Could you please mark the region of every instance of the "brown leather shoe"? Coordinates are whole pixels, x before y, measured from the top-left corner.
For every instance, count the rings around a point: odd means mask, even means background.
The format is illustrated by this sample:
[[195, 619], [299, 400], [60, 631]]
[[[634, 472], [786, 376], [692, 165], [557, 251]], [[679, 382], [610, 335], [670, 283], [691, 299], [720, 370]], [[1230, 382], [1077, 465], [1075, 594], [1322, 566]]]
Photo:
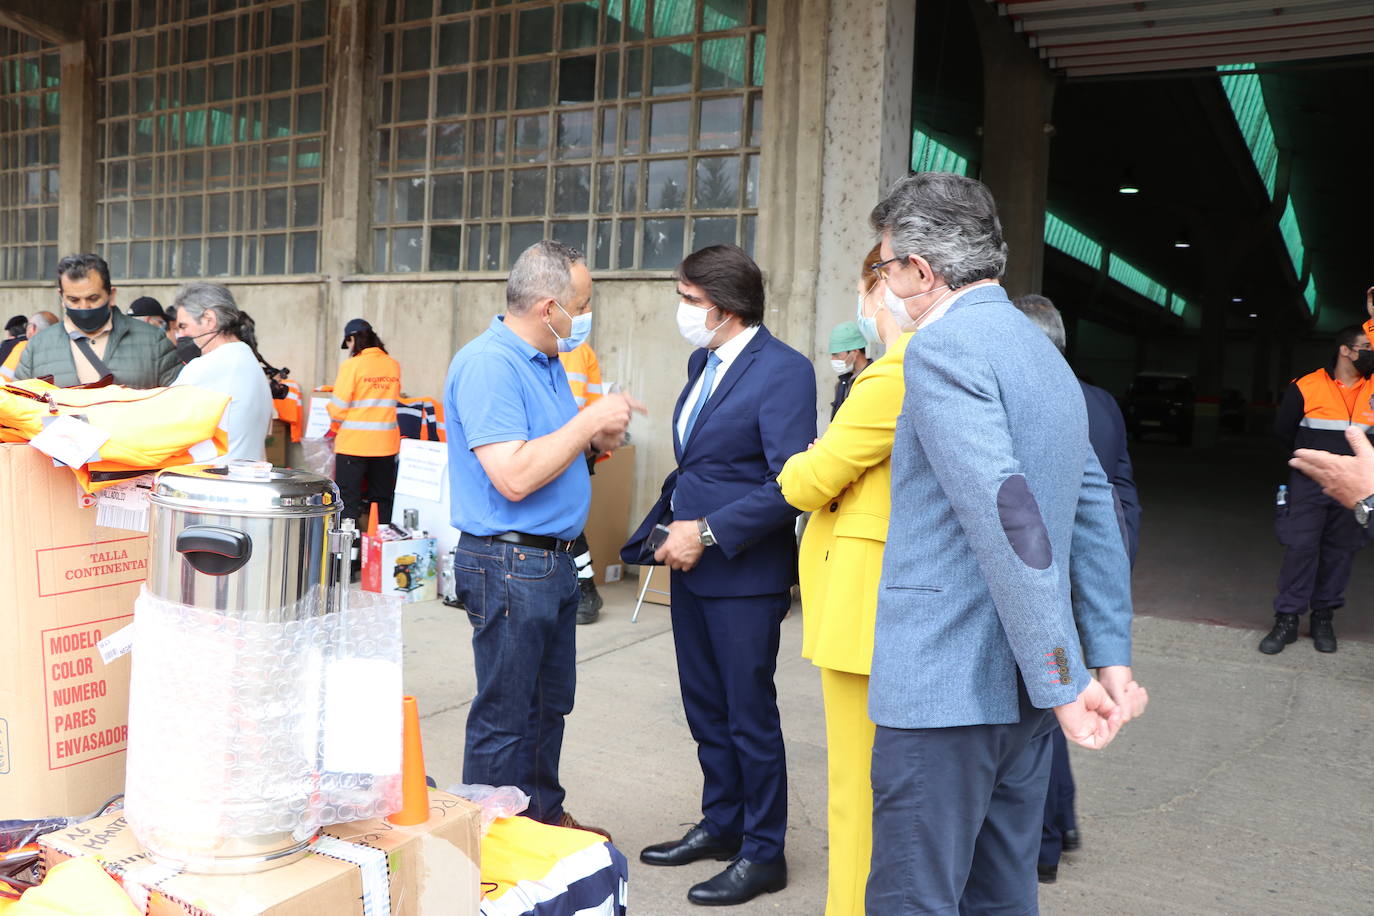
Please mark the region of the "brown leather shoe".
[[562, 815], [556, 826], [571, 829], [581, 830], [601, 835], [609, 842], [613, 842], [611, 835], [604, 829], [598, 827], [585, 825], [581, 824], [569, 813], [565, 810]]

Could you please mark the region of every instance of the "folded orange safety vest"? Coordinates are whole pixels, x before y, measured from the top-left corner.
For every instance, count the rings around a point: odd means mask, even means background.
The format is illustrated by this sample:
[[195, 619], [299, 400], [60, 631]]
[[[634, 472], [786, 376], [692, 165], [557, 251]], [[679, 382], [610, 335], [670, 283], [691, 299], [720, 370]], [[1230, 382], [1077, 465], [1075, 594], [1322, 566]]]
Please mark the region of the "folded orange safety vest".
[[39, 380], [25, 380], [0, 385], [0, 442], [29, 441], [44, 429], [45, 418], [76, 414], [111, 437], [98, 449], [98, 459], [72, 469], [88, 494], [156, 469], [212, 461], [228, 452], [228, 434], [219, 427], [230, 396], [187, 385], [143, 390], [112, 386], [96, 389], [60, 388]]

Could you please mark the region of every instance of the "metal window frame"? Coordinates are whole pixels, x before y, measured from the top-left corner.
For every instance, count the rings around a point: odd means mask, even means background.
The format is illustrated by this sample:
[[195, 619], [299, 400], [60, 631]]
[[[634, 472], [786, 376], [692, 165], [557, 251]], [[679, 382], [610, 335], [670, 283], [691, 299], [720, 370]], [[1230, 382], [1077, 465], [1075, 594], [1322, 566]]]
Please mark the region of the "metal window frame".
[[[130, 30], [115, 32], [115, 5], [107, 0], [102, 9], [104, 27], [99, 43], [97, 145], [98, 192], [95, 233], [100, 253], [131, 280], [187, 275], [221, 278], [264, 278], [318, 274], [321, 259], [329, 114], [327, 2], [323, 6], [326, 22], [319, 35], [302, 38], [302, 4], [295, 0], [263, 0], [242, 4], [234, 0], [142, 0], [130, 17]], [[131, 219], [123, 237], [113, 237], [109, 228], [110, 209], [123, 205], [131, 209], [146, 200], [152, 217], [146, 234], [136, 235]], [[112, 136], [119, 129], [135, 130], [144, 121], [150, 122], [152, 150], [138, 151], [132, 141], [122, 155], [114, 155]], [[300, 85], [301, 51], [320, 48], [320, 82], [304, 87]], [[294, 12], [290, 40], [271, 44], [272, 11], [288, 7]], [[272, 56], [285, 52], [291, 55], [290, 87], [270, 89]], [[313, 219], [296, 223], [294, 201], [298, 192], [314, 186], [317, 205]], [[269, 136], [267, 113], [273, 103], [288, 104], [290, 125], [282, 136]], [[271, 194], [285, 196], [284, 225], [269, 228], [262, 217]], [[319, 98], [318, 127], [300, 132], [301, 99], [313, 95]], [[228, 229], [212, 230], [209, 217], [213, 199], [228, 194]], [[186, 115], [203, 115], [206, 132], [197, 146], [185, 144]], [[215, 29], [232, 20], [234, 51], [214, 54]], [[204, 55], [188, 63], [183, 53], [192, 30], [204, 28]], [[232, 135], [226, 143], [212, 143], [211, 124], [220, 113], [227, 113]], [[265, 273], [269, 241], [279, 235], [282, 243], [282, 270]], [[199, 187], [187, 189], [183, 162], [191, 155], [202, 157]], [[187, 76], [198, 70], [204, 74], [203, 96], [197, 103], [186, 102]], [[214, 98], [215, 67], [230, 66], [230, 90], [224, 98]], [[145, 278], [134, 272], [135, 245], [149, 245], [150, 267]], [[210, 273], [211, 245], [227, 247], [227, 272]], [[200, 227], [182, 226], [183, 207], [191, 200], [200, 200]], [[152, 109], [138, 108], [138, 87], [141, 80], [152, 81]], [[117, 84], [128, 85], [128, 110], [110, 112]], [[140, 163], [151, 165], [153, 180], [142, 193], [133, 181]], [[298, 244], [313, 244], [313, 260], [302, 270], [295, 270]], [[139, 42], [152, 39], [152, 66], [138, 67]], [[184, 245], [199, 245], [199, 261], [188, 269], [181, 257]], [[121, 45], [127, 46], [128, 69], [114, 73], [114, 55]], [[269, 173], [268, 156], [286, 155], [285, 174]], [[111, 188], [111, 171], [127, 168], [126, 187]], [[227, 173], [217, 180], [212, 174], [218, 157], [227, 162]], [[299, 158], [313, 154], [318, 162], [303, 170]], [[240, 133], [250, 125], [256, 129], [248, 140]], [[123, 258], [115, 256], [114, 247], [126, 246]], [[142, 15], [145, 5], [154, 11], [147, 19]]]
[[[375, 194], [384, 187], [389, 200], [373, 204], [369, 234], [373, 274], [499, 273], [512, 261], [511, 228], [539, 222], [541, 236], [548, 237], [561, 222], [583, 222], [581, 244], [595, 268], [623, 273], [665, 268], [642, 267], [645, 220], [682, 219], [684, 253], [690, 250], [698, 219], [733, 218], [735, 241], [747, 247], [756, 233], [758, 185], [750, 195], [750, 171], [757, 168], [761, 139], [752, 132], [755, 107], [762, 104], [762, 86], [755, 85], [753, 61], [763, 29], [758, 9], [766, 0], [745, 2], [741, 27], [703, 31], [704, 3], [692, 2], [692, 30], [681, 35], [652, 36], [653, 0], [611, 0], [597, 4], [596, 42], [583, 47], [562, 49], [568, 9], [579, 0], [532, 0], [441, 15], [436, 1], [429, 16], [402, 21], [399, 14], [407, 0], [386, 0], [377, 14], [382, 44], [378, 60], [375, 143], [386, 142], [386, 156], [378, 155], [370, 178]], [[740, 169], [735, 206], [708, 210], [695, 207], [697, 160], [733, 156]], [[719, 150], [700, 149], [701, 102], [739, 98], [741, 104], [739, 145]], [[648, 210], [644, 200], [649, 162], [684, 159], [688, 171], [683, 206], [669, 210]], [[704, 41], [738, 38], [743, 46], [738, 87], [700, 90]], [[684, 43], [692, 44], [691, 85], [686, 92], [651, 94], [653, 48]], [[685, 150], [648, 153], [653, 105], [685, 101], [691, 105]], [[565, 104], [557, 103], [560, 60], [595, 56], [593, 100]], [[512, 215], [510, 187], [513, 177], [524, 168], [544, 170], [544, 205], [542, 214]], [[587, 211], [567, 214], [555, 213], [558, 168], [587, 167], [589, 174]], [[584, 156], [558, 158], [558, 115], [579, 112], [591, 112], [590, 148]], [[515, 108], [520, 66], [543, 61], [550, 65], [549, 103], [531, 108]], [[546, 8], [555, 11], [548, 51], [519, 55], [520, 16]], [[546, 143], [542, 157], [533, 163], [515, 160], [513, 137], [520, 117], [543, 115]], [[484, 81], [470, 74], [464, 85], [467, 98], [460, 115], [435, 115], [439, 76], [454, 73], [489, 74]], [[431, 212], [435, 177], [463, 175], [463, 201], [459, 217], [436, 219]], [[397, 131], [428, 126], [423, 168], [405, 171], [396, 170]], [[463, 164], [438, 168], [434, 154], [436, 126], [465, 124]], [[392, 209], [396, 181], [424, 180], [423, 217], [397, 220]], [[467, 56], [461, 64], [438, 64], [441, 27], [469, 21]], [[429, 28], [428, 68], [401, 70], [402, 33], [419, 28]], [[433, 269], [433, 230], [455, 227], [461, 231], [456, 268]], [[424, 76], [428, 89], [424, 119], [400, 120], [402, 82]], [[395, 232], [420, 232], [418, 269], [395, 270]], [[621, 196], [622, 173], [628, 167], [638, 175], [638, 207], [624, 208]], [[627, 97], [626, 56], [636, 50], [640, 53], [639, 94]], [[603, 121], [609, 111], [616, 115], [614, 149], [606, 154], [601, 148]], [[611, 209], [599, 211], [603, 166], [611, 166]], [[626, 35], [635, 27], [613, 16], [627, 7], [643, 18], [640, 38]], [[507, 104], [478, 107], [479, 82], [491, 98], [503, 86]], [[492, 43], [505, 36], [510, 45], [479, 53], [483, 20]], [[610, 56], [616, 59], [614, 98], [602, 95]], [[627, 128], [638, 118], [638, 152], [626, 152]], [[611, 229], [603, 260], [598, 257], [597, 239], [608, 223]], [[624, 232], [632, 232], [630, 264], [620, 258]], [[492, 126], [497, 123], [504, 140], [499, 156]], [[473, 194], [481, 196], [477, 216], [470, 215]], [[499, 208], [492, 182], [501, 184]], [[482, 149], [472, 153], [479, 129]]]
[[[55, 73], [47, 72], [49, 64], [58, 62], [58, 48], [37, 38], [0, 27], [0, 282], [42, 280], [57, 257], [58, 185], [60, 146], [60, 64], [54, 67]], [[20, 113], [31, 101], [39, 123], [25, 126]], [[21, 72], [28, 75], [31, 67], [36, 86], [19, 85]], [[37, 144], [39, 156], [33, 160], [24, 149], [30, 143]], [[24, 187], [32, 183], [38, 199], [31, 200]], [[51, 141], [52, 162], [46, 162], [44, 147]]]

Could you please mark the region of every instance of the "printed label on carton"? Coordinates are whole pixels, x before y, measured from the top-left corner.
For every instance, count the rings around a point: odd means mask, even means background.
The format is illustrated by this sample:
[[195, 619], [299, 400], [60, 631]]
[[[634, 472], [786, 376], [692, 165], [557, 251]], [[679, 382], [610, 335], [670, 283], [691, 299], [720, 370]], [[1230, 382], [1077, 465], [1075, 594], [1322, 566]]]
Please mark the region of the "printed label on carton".
[[40, 631], [45, 695], [49, 769], [55, 770], [125, 751], [127, 738], [126, 710], [106, 699], [110, 689], [105, 667], [99, 657], [98, 645], [106, 633], [112, 632], [131, 619], [133, 614]]
[[145, 535], [76, 545], [40, 549], [35, 551], [39, 597], [43, 598], [142, 582], [147, 576], [148, 539]]

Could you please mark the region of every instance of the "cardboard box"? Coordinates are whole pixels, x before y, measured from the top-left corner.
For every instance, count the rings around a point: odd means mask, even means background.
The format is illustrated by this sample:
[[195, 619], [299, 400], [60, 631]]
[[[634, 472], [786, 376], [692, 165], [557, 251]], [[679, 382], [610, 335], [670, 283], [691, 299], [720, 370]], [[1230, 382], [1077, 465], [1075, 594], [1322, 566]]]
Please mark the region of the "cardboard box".
[[[389, 539], [382, 536], [363, 536], [363, 562], [361, 583], [364, 590], [401, 596], [406, 602], [416, 602], [436, 599], [438, 592], [438, 571], [436, 539], [431, 537]], [[379, 525], [380, 530], [395, 530]]]
[[89, 814], [110, 796], [123, 791], [130, 660], [126, 655], [105, 666], [95, 644], [132, 621], [133, 605], [147, 573], [148, 543], [147, 531], [98, 527], [95, 501], [80, 489], [72, 473], [25, 443], [0, 444], [0, 630], [4, 645], [0, 674], [0, 818], [32, 818]]
[[265, 442], [265, 458], [275, 467], [289, 467], [287, 451], [291, 438], [289, 424], [279, 419], [273, 419], [269, 428], [269, 432]]
[[600, 586], [624, 577], [619, 553], [620, 549], [628, 538], [630, 506], [634, 485], [635, 449], [632, 444], [614, 451], [609, 458], [596, 464], [592, 482], [592, 496], [590, 512], [584, 531], [591, 549], [595, 579]]
[[[324, 834], [365, 849], [323, 849], [289, 865], [253, 875], [209, 876], [178, 874], [154, 864], [142, 851], [122, 815], [113, 815], [43, 837], [40, 842], [43, 868], [84, 855], [97, 857], [107, 872], [116, 877], [147, 916], [367, 916], [382, 911], [375, 905], [364, 907], [365, 894], [389, 894], [392, 916], [478, 916], [480, 904], [480, 807], [444, 792], [431, 792], [431, 820], [415, 827], [398, 827], [382, 818], [326, 827]], [[369, 850], [379, 850], [382, 866], [366, 887], [362, 868], [334, 855], [365, 859]]]

